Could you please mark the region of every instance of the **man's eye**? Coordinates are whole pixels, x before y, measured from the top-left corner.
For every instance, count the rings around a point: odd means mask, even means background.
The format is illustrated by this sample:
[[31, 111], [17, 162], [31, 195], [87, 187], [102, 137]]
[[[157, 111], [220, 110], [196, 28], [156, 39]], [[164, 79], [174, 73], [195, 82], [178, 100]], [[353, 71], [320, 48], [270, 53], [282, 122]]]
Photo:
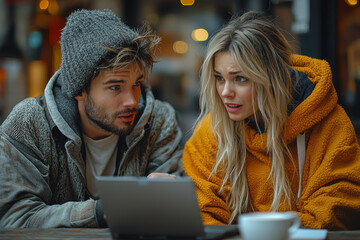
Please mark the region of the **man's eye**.
[[111, 90], [118, 90], [121, 88], [117, 85], [109, 87]]

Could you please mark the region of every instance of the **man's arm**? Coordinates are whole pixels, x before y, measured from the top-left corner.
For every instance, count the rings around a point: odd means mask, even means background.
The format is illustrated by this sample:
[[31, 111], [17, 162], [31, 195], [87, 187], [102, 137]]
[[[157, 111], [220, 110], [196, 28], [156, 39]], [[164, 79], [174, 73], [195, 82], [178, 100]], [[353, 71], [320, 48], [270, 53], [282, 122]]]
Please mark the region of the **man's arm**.
[[151, 131], [155, 132], [150, 139], [152, 147], [148, 167], [147, 173], [157, 172], [168, 173], [180, 176], [184, 175], [182, 164], [182, 151], [183, 149], [181, 145], [182, 137], [182, 132], [178, 124], [176, 117], [175, 111], [171, 105], [164, 102], [156, 101], [153, 113], [152, 114], [153, 118], [152, 122]]
[[[58, 184], [59, 179], [56, 177], [61, 176], [65, 179], [64, 174], [67, 174], [65, 168], [60, 168], [61, 162], [57, 157], [55, 147], [51, 140], [50, 131], [42, 108], [37, 104], [35, 99], [28, 99], [16, 106], [2, 125], [0, 131], [0, 228], [11, 227], [93, 227], [97, 226], [94, 213], [95, 204], [95, 200], [79, 201], [74, 195], [80, 195], [81, 193], [69, 194], [71, 186], [70, 180], [67, 184]], [[54, 173], [51, 166], [56, 166], [59, 172]]]
[[96, 227], [94, 211], [95, 200], [89, 200], [82, 202], [68, 202], [61, 204], [50, 204], [52, 196], [52, 190], [49, 185], [48, 180], [49, 175], [48, 170], [48, 166], [30, 156], [20, 152], [3, 136], [0, 136], [0, 143], [0, 228], [29, 227]]

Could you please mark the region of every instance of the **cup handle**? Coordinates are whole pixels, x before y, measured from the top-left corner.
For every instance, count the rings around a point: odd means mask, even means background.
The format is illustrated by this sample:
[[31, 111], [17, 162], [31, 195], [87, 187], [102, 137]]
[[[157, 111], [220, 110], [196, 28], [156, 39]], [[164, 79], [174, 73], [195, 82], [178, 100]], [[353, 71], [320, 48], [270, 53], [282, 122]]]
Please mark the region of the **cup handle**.
[[288, 215], [290, 219], [291, 217], [293, 220], [293, 222], [291, 226], [288, 230], [289, 234], [291, 234], [298, 230], [300, 227], [300, 219], [297, 213], [295, 212], [286, 212], [286, 215]]

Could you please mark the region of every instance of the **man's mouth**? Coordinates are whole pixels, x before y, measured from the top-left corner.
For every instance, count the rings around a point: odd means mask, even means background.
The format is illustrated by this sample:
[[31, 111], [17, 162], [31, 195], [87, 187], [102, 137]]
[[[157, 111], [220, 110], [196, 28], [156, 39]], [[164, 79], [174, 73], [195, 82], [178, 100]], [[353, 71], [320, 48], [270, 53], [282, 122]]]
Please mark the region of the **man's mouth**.
[[130, 122], [134, 121], [136, 114], [135, 112], [131, 112], [133, 113], [129, 113], [118, 115], [120, 116], [116, 117], [124, 122]]

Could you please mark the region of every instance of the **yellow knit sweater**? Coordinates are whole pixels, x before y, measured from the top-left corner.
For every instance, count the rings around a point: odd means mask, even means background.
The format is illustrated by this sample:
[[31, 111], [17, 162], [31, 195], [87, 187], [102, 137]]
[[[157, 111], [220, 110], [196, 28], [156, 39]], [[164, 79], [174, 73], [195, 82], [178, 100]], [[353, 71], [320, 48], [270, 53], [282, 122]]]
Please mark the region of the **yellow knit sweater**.
[[[290, 114], [286, 125], [285, 140], [289, 147], [295, 162], [295, 166], [288, 160], [285, 167], [290, 180], [293, 193], [297, 193], [299, 179], [288, 173], [298, 172], [297, 158], [296, 135], [306, 131], [306, 158], [302, 178], [302, 189], [299, 201], [295, 203], [296, 199], [292, 199], [293, 210], [299, 214], [302, 225], [310, 228], [343, 229], [360, 229], [360, 149], [353, 126], [345, 112], [337, 103], [337, 95], [332, 83], [330, 67], [326, 61], [309, 58], [304, 56], [294, 55], [292, 62], [294, 68], [306, 74], [315, 86], [313, 92]], [[208, 178], [214, 166], [217, 149], [216, 139], [212, 133], [209, 115], [208, 115], [186, 144], [183, 155], [183, 163], [186, 174], [193, 180], [197, 188], [197, 196], [204, 224], [229, 224], [231, 212], [226, 202], [227, 192], [218, 194], [223, 179], [218, 175]], [[246, 161], [248, 181], [252, 205], [256, 211], [270, 211], [270, 206], [272, 202], [272, 183], [268, 179], [272, 162], [266, 154], [266, 132], [261, 135], [247, 125], [245, 129], [246, 144], [248, 148]], [[286, 211], [284, 205], [280, 205], [279, 211]]]

